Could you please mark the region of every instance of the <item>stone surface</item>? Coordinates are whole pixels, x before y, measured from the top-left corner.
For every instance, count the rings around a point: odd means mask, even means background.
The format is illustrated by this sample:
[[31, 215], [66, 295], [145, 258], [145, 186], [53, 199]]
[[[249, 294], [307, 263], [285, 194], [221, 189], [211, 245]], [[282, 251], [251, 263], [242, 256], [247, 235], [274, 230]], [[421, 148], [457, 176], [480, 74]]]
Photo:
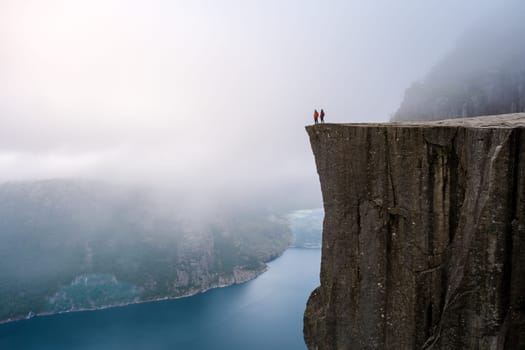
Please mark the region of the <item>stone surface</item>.
[[307, 127], [320, 179], [325, 212], [320, 285], [310, 296], [304, 318], [304, 336], [309, 349], [525, 349], [525, 113], [500, 116], [450, 120], [435, 122], [371, 124], [325, 124]]

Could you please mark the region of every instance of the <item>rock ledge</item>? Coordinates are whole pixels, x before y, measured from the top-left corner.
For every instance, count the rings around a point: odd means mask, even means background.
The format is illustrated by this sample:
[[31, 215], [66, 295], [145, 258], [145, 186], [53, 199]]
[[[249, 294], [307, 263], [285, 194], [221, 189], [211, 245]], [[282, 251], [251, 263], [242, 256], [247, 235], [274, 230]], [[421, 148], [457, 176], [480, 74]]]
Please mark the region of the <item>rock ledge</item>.
[[320, 285], [310, 296], [304, 318], [304, 336], [309, 349], [524, 349], [525, 343], [525, 114], [506, 115], [416, 123], [354, 124], [324, 124], [307, 127], [319, 174], [325, 211]]

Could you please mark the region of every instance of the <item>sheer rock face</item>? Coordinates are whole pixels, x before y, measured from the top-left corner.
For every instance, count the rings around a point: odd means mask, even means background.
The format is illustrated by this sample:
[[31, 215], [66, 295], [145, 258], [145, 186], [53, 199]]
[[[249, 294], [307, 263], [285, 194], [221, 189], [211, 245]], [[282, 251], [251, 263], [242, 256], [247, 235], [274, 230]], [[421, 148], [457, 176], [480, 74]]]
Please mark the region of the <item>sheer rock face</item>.
[[304, 335], [308, 349], [524, 349], [525, 342], [525, 113], [502, 116], [415, 123], [360, 124], [324, 124], [307, 127], [320, 179], [325, 211], [320, 285], [310, 296], [304, 318]]

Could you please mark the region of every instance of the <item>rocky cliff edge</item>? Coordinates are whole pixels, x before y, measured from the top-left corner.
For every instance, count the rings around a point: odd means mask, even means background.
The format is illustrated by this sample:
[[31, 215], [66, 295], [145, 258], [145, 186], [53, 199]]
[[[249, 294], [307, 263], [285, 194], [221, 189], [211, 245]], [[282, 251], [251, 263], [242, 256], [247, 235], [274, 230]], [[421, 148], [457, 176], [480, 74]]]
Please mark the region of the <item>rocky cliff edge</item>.
[[320, 285], [310, 296], [304, 318], [304, 335], [308, 349], [525, 349], [525, 114], [506, 115], [416, 123], [354, 124], [323, 124], [307, 127], [320, 179], [325, 212]]

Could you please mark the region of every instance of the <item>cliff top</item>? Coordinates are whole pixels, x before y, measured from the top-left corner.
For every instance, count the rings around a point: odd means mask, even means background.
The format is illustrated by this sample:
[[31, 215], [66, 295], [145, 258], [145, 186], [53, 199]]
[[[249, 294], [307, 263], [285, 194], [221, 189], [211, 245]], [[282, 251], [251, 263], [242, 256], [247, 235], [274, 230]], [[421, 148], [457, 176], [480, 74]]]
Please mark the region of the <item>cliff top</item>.
[[[525, 128], [525, 113], [516, 113], [514, 114], [507, 114], [487, 116], [469, 118], [451, 119], [435, 121], [418, 121], [373, 123], [349, 123], [339, 124], [327, 123], [326, 125], [363, 126], [361, 127], [383, 127], [387, 126], [396, 127], [451, 127], [478, 128]], [[311, 128], [316, 125], [311, 125], [306, 128]]]
[[525, 113], [437, 121], [364, 124], [324, 124], [307, 127], [321, 188], [324, 211], [320, 286], [313, 291], [307, 303], [304, 318], [304, 338], [308, 349], [354, 349], [387, 350], [407, 349], [462, 350], [525, 349], [525, 129]]

